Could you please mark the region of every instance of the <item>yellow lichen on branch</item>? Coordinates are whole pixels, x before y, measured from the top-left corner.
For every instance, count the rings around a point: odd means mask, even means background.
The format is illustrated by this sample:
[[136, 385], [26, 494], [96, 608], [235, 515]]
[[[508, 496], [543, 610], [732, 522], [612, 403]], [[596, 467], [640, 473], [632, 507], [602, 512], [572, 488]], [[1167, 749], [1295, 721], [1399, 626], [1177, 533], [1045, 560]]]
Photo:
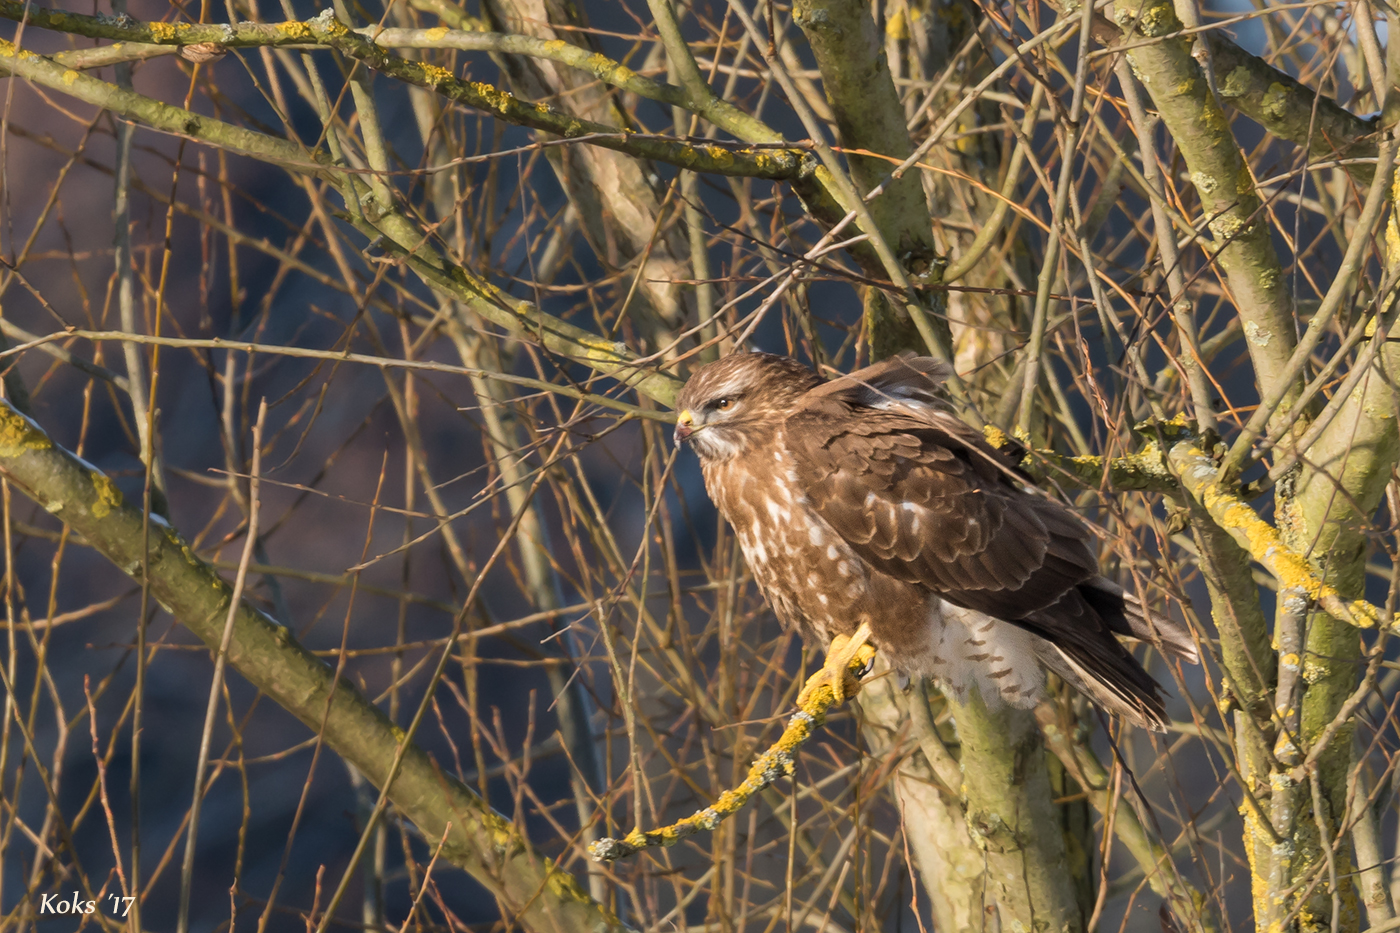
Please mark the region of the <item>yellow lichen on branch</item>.
[[508, 92], [484, 82], [457, 79], [443, 69], [390, 54], [372, 42], [348, 30], [332, 17], [322, 16], [307, 22], [319, 41], [385, 75], [432, 91], [446, 98], [484, 112], [510, 123], [571, 139], [587, 137], [593, 144], [700, 172], [745, 177], [788, 179], [800, 176], [808, 166], [807, 154], [793, 149], [737, 147], [732, 149], [717, 145], [695, 145], [685, 140], [639, 133], [603, 123], [582, 119], [540, 103], [529, 103]]
[[[598, 862], [613, 861], [649, 848], [673, 846], [682, 839], [702, 831], [712, 831], [724, 820], [738, 812], [754, 795], [780, 778], [793, 774], [797, 752], [825, 722], [829, 712], [843, 701], [830, 683], [822, 683], [808, 691], [780, 737], [769, 749], [755, 760], [744, 781], [735, 788], [724, 792], [712, 805], [665, 827], [648, 831], [636, 829], [621, 839], [609, 837], [601, 838], [589, 846], [590, 855]], [[868, 670], [870, 654], [866, 653], [850, 659], [848, 670], [857, 680]]]
[[1120, 457], [1082, 456], [1068, 456], [1050, 450], [1024, 448], [1021, 439], [1013, 438], [996, 426], [989, 425], [983, 428], [984, 435], [990, 444], [1011, 456], [1019, 458], [1018, 466], [1036, 479], [1068, 480], [1088, 488], [1098, 488], [1106, 482], [1114, 491], [1137, 490], [1168, 492], [1176, 490], [1176, 482], [1167, 469], [1160, 448], [1155, 441], [1149, 440], [1140, 451]]
[[0, 411], [0, 460], [14, 458], [30, 450], [47, 450], [53, 446], [47, 435], [27, 417], [10, 406], [4, 406]]
[[1303, 592], [1331, 616], [1359, 628], [1374, 628], [1383, 620], [1381, 611], [1364, 600], [1349, 600], [1315, 573], [1307, 559], [1287, 546], [1273, 527], [1266, 522], [1232, 490], [1222, 485], [1215, 463], [1193, 441], [1176, 444], [1170, 452], [1169, 459], [1183, 486], [1208, 512], [1216, 523], [1230, 535], [1285, 588]]

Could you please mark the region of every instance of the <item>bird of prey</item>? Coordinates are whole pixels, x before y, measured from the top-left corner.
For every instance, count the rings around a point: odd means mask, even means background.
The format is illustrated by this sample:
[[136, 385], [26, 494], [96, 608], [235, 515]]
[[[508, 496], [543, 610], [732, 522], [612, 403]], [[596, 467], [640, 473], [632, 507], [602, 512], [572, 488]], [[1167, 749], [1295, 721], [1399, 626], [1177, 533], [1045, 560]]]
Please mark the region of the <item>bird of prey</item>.
[[1069, 508], [1029, 491], [1016, 464], [955, 415], [935, 392], [951, 371], [942, 362], [906, 354], [827, 382], [795, 359], [763, 353], [738, 353], [702, 367], [692, 375], [678, 399], [677, 443], [688, 442], [699, 456], [707, 492], [733, 528], [752, 573], [782, 623], [827, 646], [827, 664], [807, 688], [825, 679], [840, 694], [855, 689], [844, 673], [853, 656], [874, 656], [867, 640], [910, 676], [929, 675], [962, 700], [974, 685], [986, 702], [1030, 708], [1042, 698], [1047, 668], [1108, 712], [1160, 732], [1167, 722], [1159, 687], [1116, 636], [1146, 640], [1172, 656], [1196, 664], [1197, 650], [1186, 628], [1147, 611], [1135, 597], [1100, 575], [1088, 528]]

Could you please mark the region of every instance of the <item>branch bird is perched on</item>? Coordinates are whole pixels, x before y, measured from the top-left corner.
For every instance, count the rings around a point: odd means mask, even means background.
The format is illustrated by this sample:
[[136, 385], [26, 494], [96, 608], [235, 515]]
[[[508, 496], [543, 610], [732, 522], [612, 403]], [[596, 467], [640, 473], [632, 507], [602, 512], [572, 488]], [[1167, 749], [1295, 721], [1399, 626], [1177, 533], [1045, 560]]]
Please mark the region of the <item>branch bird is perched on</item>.
[[1198, 662], [1191, 635], [1177, 623], [1147, 612], [1137, 599], [1100, 575], [1086, 526], [1066, 507], [1025, 490], [1015, 465], [942, 404], [935, 392], [950, 370], [930, 358], [896, 357], [828, 382], [794, 359], [762, 353], [733, 354], [696, 371], [680, 394], [676, 441], [689, 443], [699, 456], [707, 490], [737, 535], [751, 571], [782, 622], [829, 646], [826, 666], [807, 686], [828, 682], [839, 694], [855, 689], [847, 667], [853, 656], [873, 656], [866, 638], [900, 670], [931, 676], [961, 699], [973, 685], [984, 698], [1030, 708], [1041, 698], [1047, 668], [1109, 712], [1152, 730], [1165, 730], [1166, 718], [1158, 685], [1116, 638], [1120, 635], [1148, 641], [1184, 661]]

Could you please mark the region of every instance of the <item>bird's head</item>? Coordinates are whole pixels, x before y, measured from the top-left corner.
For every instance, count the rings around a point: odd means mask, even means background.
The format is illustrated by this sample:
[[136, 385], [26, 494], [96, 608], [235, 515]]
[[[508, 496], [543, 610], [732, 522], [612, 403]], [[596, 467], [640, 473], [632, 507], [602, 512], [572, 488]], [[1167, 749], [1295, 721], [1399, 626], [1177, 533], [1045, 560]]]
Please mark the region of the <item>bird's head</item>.
[[675, 437], [677, 443], [688, 442], [702, 459], [727, 460], [742, 453], [755, 443], [768, 437], [786, 415], [793, 401], [821, 381], [812, 370], [791, 358], [763, 353], [736, 353], [698, 369], [683, 388], [677, 403], [679, 412]]

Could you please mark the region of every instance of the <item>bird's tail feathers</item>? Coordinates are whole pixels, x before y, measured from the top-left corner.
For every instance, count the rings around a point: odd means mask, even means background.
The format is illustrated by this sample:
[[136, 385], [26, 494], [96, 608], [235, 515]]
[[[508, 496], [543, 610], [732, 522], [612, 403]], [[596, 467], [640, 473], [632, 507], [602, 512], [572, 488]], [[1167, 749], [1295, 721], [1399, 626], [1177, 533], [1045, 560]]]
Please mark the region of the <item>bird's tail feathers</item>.
[[1099, 656], [1092, 657], [1075, 646], [1063, 647], [1041, 640], [1036, 654], [1044, 665], [1108, 713], [1155, 732], [1166, 732], [1168, 723], [1165, 710], [1155, 682], [1128, 657], [1122, 659]]
[[1184, 625], [1146, 609], [1137, 597], [1106, 578], [1099, 577], [1080, 586], [1080, 592], [1104, 621], [1117, 633], [1157, 646], [1170, 655], [1193, 665], [1199, 663], [1198, 649], [1189, 629]]

